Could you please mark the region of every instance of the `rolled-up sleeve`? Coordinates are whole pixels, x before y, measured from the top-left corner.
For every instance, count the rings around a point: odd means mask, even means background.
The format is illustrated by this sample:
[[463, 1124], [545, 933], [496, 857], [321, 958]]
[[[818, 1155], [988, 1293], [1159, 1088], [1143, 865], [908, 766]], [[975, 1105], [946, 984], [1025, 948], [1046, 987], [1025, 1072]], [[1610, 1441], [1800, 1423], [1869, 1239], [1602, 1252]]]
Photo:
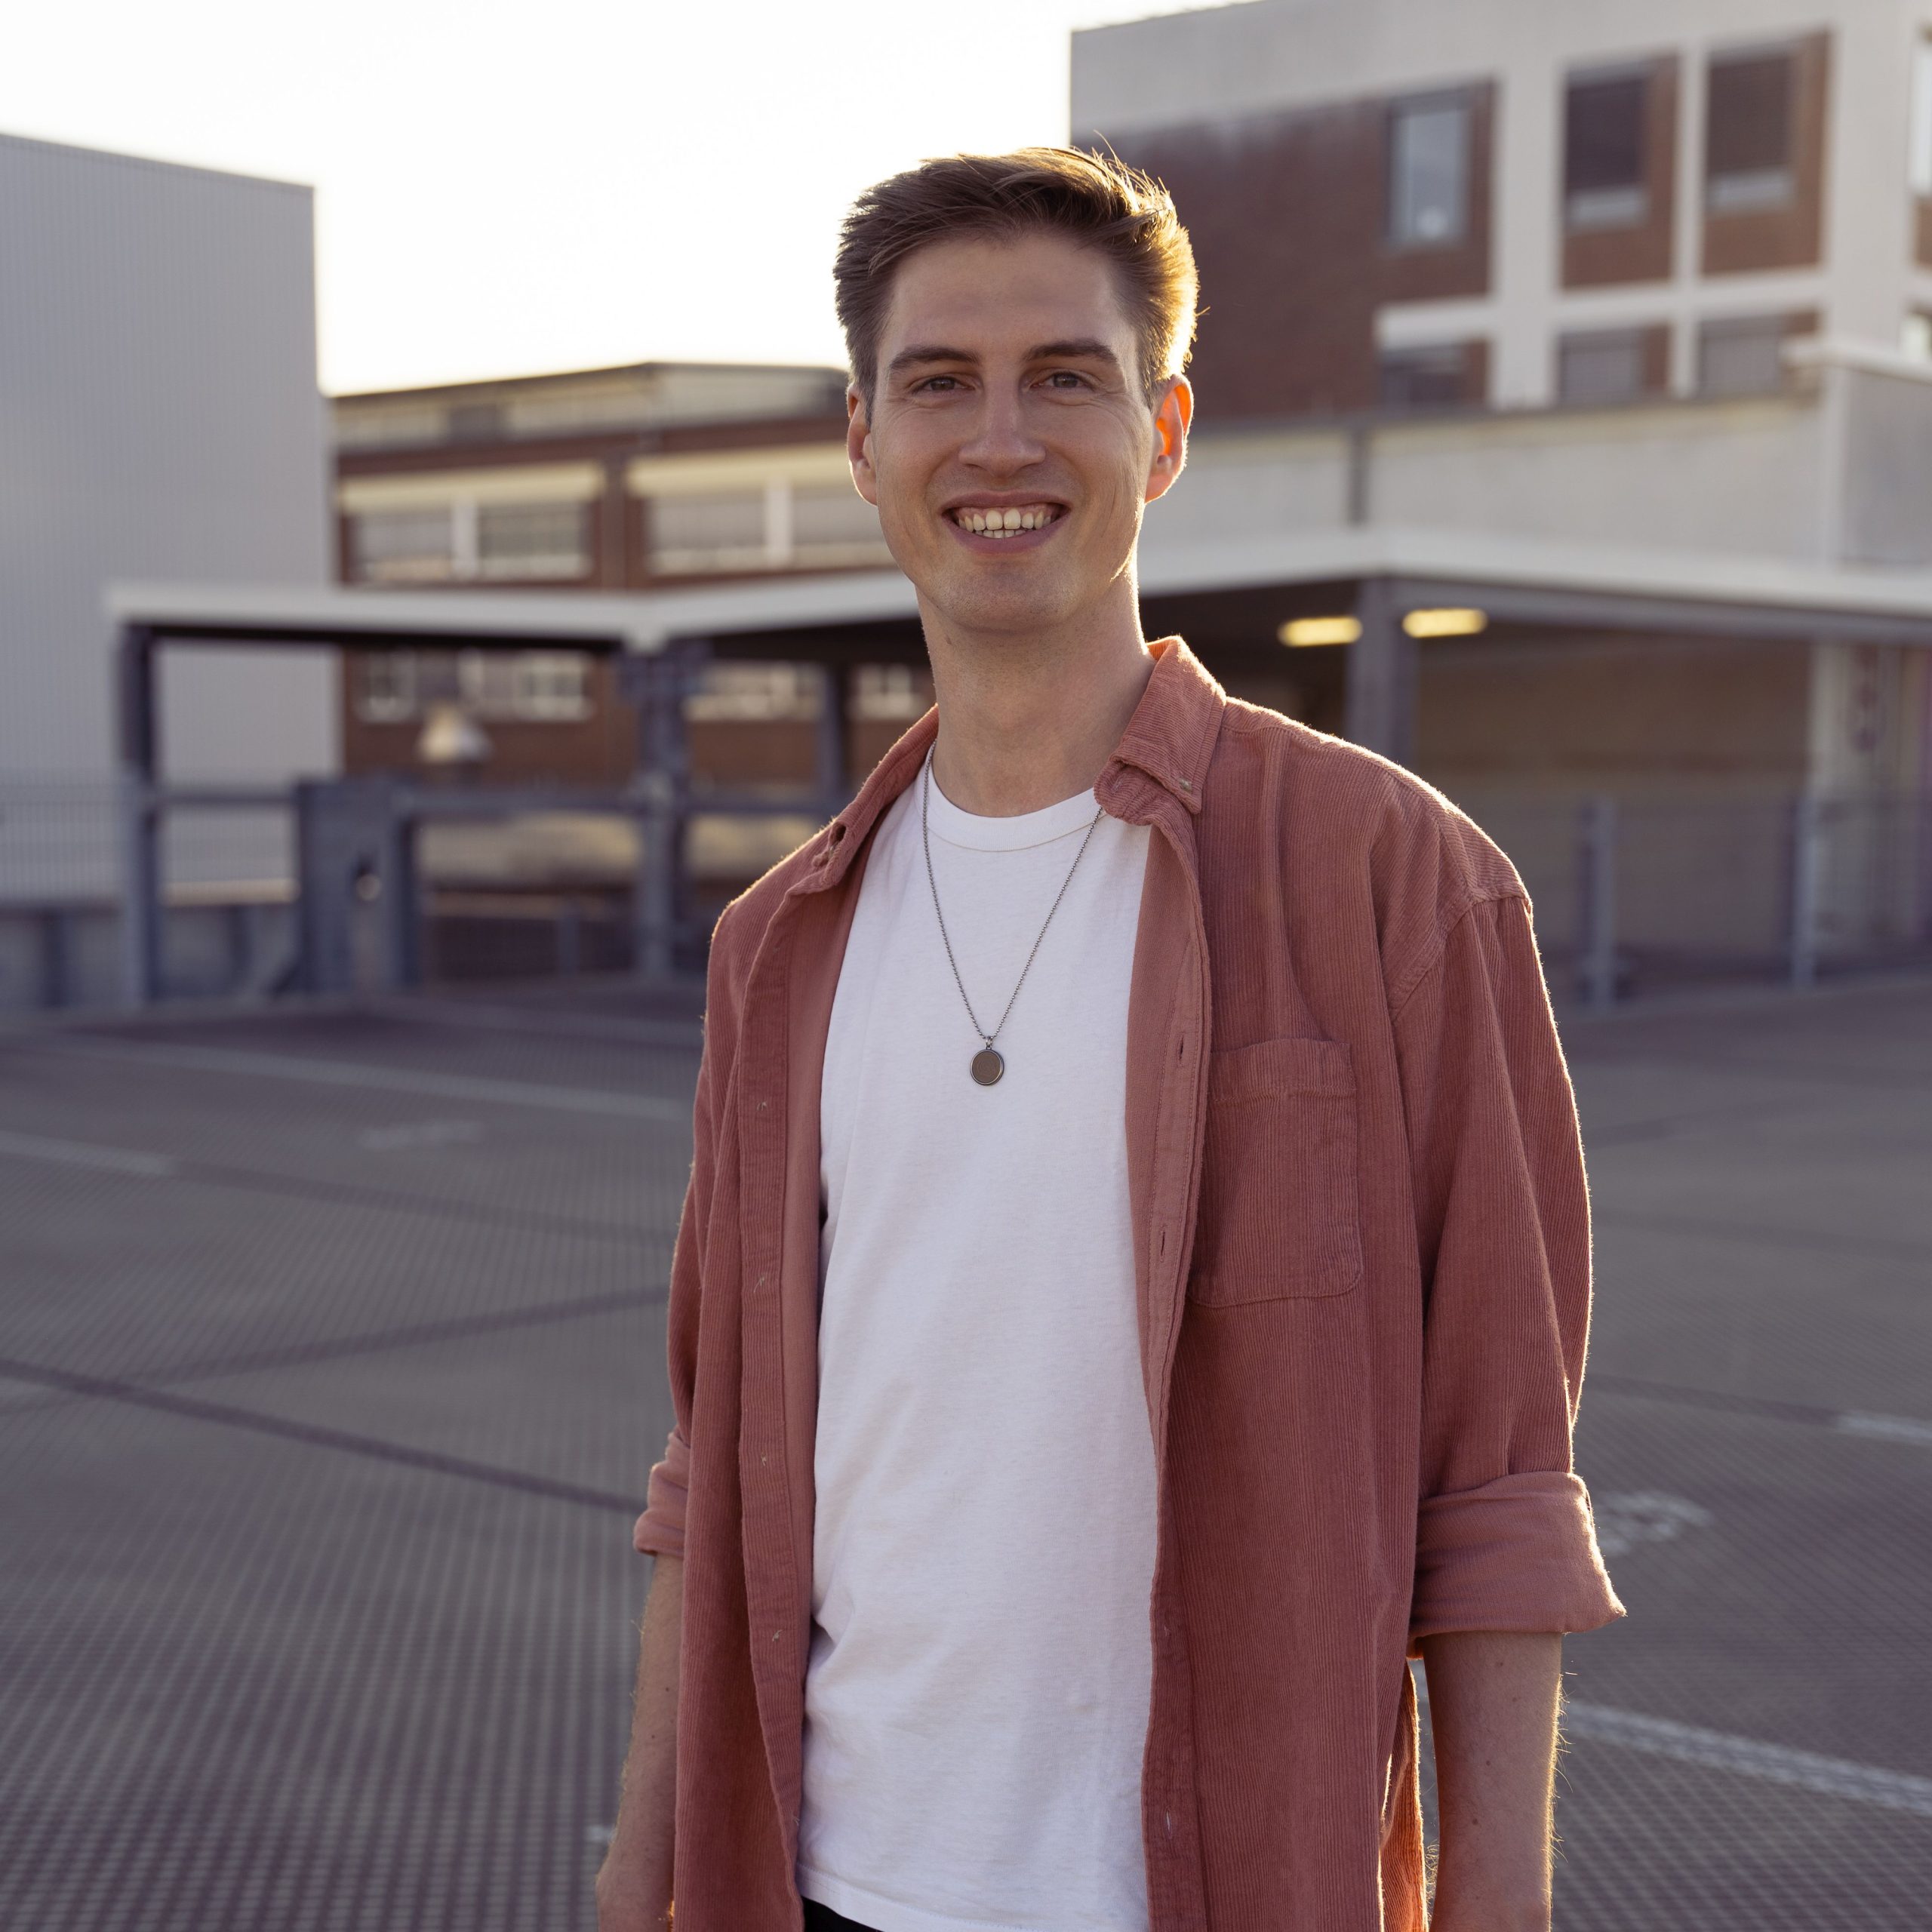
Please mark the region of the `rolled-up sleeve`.
[[1522, 896], [1481, 898], [1457, 915], [1393, 1010], [1407, 1120], [1424, 1301], [1421, 1484], [1410, 1644], [1447, 1631], [1576, 1632], [1600, 1626], [1623, 1614], [1598, 1550], [1588, 1495], [1572, 1466], [1572, 1437], [1588, 1334], [1591, 1295], [1590, 1216], [1575, 1105]]
[[704, 1045], [694, 1106], [694, 1158], [674, 1244], [667, 1308], [667, 1362], [675, 1420], [663, 1457], [649, 1472], [645, 1509], [634, 1523], [632, 1546], [639, 1553], [682, 1558], [691, 1457], [691, 1420], [697, 1367], [706, 1230], [711, 1211], [715, 1165], [716, 1095], [730, 1055], [731, 1018], [717, 969], [722, 951], [714, 940], [711, 986], [708, 990]]

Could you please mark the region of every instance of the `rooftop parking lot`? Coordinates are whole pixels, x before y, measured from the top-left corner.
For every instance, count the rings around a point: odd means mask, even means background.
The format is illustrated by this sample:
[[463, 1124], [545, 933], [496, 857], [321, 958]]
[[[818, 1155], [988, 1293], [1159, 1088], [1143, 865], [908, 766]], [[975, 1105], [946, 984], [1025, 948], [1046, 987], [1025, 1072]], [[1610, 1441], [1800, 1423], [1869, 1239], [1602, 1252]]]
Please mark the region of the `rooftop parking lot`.
[[[85, 1021], [0, 1032], [0, 1922], [25, 1932], [589, 1932], [592, 1879], [614, 1801], [648, 1566], [628, 1539], [670, 1418], [663, 1374], [663, 1281], [685, 1170], [698, 1039], [694, 1004], [586, 985], [261, 1014]], [[1932, 1700], [1923, 1657], [1932, 1564], [1932, 987], [1922, 981], [1727, 1000], [1566, 1023], [1596, 1189], [1599, 1300], [1578, 1451], [1629, 1619], [1570, 1646], [1571, 1706], [1559, 1801], [1558, 1924], [1568, 1932], [1916, 1927], [1932, 1875]]]

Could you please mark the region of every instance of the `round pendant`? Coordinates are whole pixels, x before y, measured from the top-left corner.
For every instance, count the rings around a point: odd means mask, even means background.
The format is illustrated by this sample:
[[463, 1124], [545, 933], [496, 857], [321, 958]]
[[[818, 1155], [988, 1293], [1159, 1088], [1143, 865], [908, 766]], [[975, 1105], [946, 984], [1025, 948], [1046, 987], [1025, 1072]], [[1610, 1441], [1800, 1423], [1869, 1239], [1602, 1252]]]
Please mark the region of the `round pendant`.
[[982, 1087], [989, 1087], [999, 1081], [1004, 1072], [1004, 1058], [989, 1045], [974, 1056], [971, 1067], [972, 1078]]

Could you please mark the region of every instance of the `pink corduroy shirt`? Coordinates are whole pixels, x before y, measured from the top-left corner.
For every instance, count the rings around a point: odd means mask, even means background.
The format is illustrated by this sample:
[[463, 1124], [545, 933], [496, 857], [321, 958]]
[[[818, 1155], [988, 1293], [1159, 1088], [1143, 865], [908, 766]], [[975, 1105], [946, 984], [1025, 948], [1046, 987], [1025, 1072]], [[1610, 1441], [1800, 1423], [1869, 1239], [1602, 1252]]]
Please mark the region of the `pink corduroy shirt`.
[[[1228, 696], [1179, 638], [1168, 638], [1096, 791], [1109, 814], [1152, 829], [1131, 977], [1125, 1108], [1140, 1339], [1159, 1497], [1142, 1814], [1151, 1932], [1416, 1932], [1424, 1917], [1416, 1706], [1407, 1660], [1432, 1632], [1583, 1631], [1619, 1616], [1571, 1453], [1590, 1300], [1589, 1209], [1576, 1114], [1518, 878], [1499, 850], [1441, 795], [1386, 760]], [[830, 1012], [872, 828], [915, 774], [937, 728], [931, 711], [883, 758], [849, 808], [726, 908], [713, 937], [692, 1173], [672, 1264], [668, 1349], [676, 1425], [633, 1534], [636, 1549], [684, 1559], [674, 1889], [679, 1932], [798, 1932], [802, 1909], [794, 1881], [811, 1584], [818, 1294], [820, 1081]]]

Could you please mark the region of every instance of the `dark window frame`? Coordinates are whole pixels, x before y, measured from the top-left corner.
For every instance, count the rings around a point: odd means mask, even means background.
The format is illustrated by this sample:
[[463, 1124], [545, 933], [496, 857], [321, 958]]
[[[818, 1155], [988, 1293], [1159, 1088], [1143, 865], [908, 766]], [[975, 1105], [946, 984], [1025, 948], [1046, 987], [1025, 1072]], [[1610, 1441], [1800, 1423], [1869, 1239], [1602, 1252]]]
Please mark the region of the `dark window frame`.
[[[1717, 49], [1707, 58], [1704, 79], [1703, 203], [1709, 215], [1755, 213], [1789, 207], [1797, 198], [1801, 162], [1799, 134], [1801, 48], [1792, 42]], [[1754, 69], [1767, 75], [1752, 103], [1748, 76]], [[1727, 85], [1731, 91], [1731, 104], [1727, 113], [1720, 99]], [[1753, 106], [1767, 118], [1754, 125], [1750, 117]], [[1768, 82], [1771, 69], [1778, 70], [1782, 85]]]
[[[1657, 69], [1647, 61], [1573, 70], [1564, 75], [1561, 193], [1564, 227], [1567, 232], [1594, 232], [1614, 228], [1641, 226], [1651, 217], [1649, 160], [1652, 115], [1656, 112]], [[1620, 173], [1604, 166], [1599, 179], [1579, 179], [1580, 175], [1599, 172], [1584, 165], [1589, 158], [1579, 151], [1587, 131], [1580, 127], [1579, 96], [1606, 96], [1614, 91], [1635, 100], [1634, 123], [1623, 140], [1628, 149]], [[1593, 217], [1580, 216], [1579, 204], [1593, 196], [1606, 202], [1620, 193], [1631, 197], [1629, 206]], [[1599, 155], [1605, 138], [1600, 131], [1598, 138]]]
[[[1392, 98], [1386, 103], [1384, 141], [1385, 190], [1383, 215], [1383, 244], [1389, 251], [1404, 254], [1460, 248], [1469, 242], [1474, 224], [1473, 202], [1477, 96], [1475, 88], [1467, 85], [1438, 88]], [[1460, 118], [1459, 201], [1447, 231], [1438, 235], [1404, 232], [1399, 220], [1401, 207], [1401, 131], [1405, 118], [1454, 109]]]

